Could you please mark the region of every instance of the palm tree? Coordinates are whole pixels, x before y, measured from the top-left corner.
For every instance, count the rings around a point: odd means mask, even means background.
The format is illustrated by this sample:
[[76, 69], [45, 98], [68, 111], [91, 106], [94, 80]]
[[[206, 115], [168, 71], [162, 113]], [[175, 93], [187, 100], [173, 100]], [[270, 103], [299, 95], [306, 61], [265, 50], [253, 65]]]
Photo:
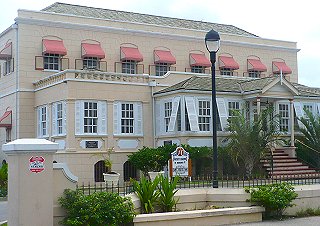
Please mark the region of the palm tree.
[[279, 139], [279, 119], [278, 115], [274, 114], [274, 110], [273, 107], [269, 107], [266, 109], [261, 111], [261, 112], [255, 120], [251, 120], [246, 117], [245, 111], [234, 111], [233, 116], [228, 119], [229, 124], [228, 129], [231, 132], [228, 136], [228, 140], [227, 149], [236, 165], [240, 166], [244, 166], [245, 170], [247, 176], [251, 176], [253, 171], [258, 164], [261, 158], [269, 151], [270, 147], [275, 141]]

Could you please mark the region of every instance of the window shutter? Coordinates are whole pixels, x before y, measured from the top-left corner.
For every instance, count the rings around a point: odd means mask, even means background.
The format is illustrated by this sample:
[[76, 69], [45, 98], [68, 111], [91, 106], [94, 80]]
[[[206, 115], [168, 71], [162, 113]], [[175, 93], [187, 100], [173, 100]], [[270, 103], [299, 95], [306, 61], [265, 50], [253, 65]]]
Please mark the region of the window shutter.
[[56, 125], [57, 117], [57, 103], [53, 103], [52, 106], [52, 135], [55, 136], [56, 136], [58, 132], [57, 129], [57, 123]]
[[142, 121], [143, 117], [143, 110], [142, 106], [143, 106], [141, 102], [136, 102], [138, 103], [134, 104], [134, 126], [135, 124], [134, 131], [135, 135], [143, 135], [143, 125]]
[[61, 69], [62, 71], [68, 69], [69, 69], [69, 59], [67, 58], [61, 58]]
[[42, 137], [41, 128], [41, 107], [38, 107], [37, 110], [37, 126], [38, 124], [37, 129], [37, 137]]
[[78, 70], [82, 70], [83, 68], [83, 60], [81, 59], [77, 59], [75, 62], [75, 69]]
[[98, 134], [102, 135], [106, 135], [107, 133], [107, 119], [106, 121], [107, 115], [107, 105], [106, 101], [98, 101]]
[[11, 61], [10, 68], [10, 72], [14, 72], [14, 58], [11, 58], [10, 61]]
[[161, 119], [161, 101], [155, 101], [155, 107], [154, 105], [155, 109], [154, 108], [155, 116], [155, 126], [156, 134], [159, 135], [161, 134], [161, 123], [163, 119], [162, 117]]
[[114, 134], [116, 135], [120, 134], [120, 129], [121, 125], [120, 118], [121, 113], [120, 110], [121, 103], [119, 102], [114, 102], [113, 116], [114, 128]]
[[[294, 107], [296, 115], [299, 119], [304, 116], [303, 112], [303, 108], [301, 102], [294, 102]], [[298, 119], [298, 123], [299, 127], [303, 128], [304, 126], [300, 120], [299, 121]], [[279, 104], [278, 107], [279, 109]]]
[[191, 131], [199, 131], [198, 118], [196, 109], [195, 105], [195, 101], [194, 97], [190, 97], [186, 96], [185, 98], [186, 106], [188, 114], [188, 116], [190, 124]]
[[180, 100], [182, 98], [178, 97], [175, 97], [172, 102], [172, 109], [171, 113], [170, 120], [168, 127], [168, 132], [173, 132], [175, 128], [176, 118], [177, 120], [177, 114], [179, 106]]
[[67, 104], [65, 100], [62, 104], [62, 117], [63, 115], [62, 122], [62, 134], [65, 135], [66, 135], [67, 127]]
[[49, 134], [48, 131], [49, 133], [49, 129], [50, 123], [49, 125], [50, 119], [50, 117], [48, 109], [48, 105], [45, 106], [46, 118], [46, 137], [50, 136], [49, 135]]
[[83, 127], [83, 109], [84, 111], [83, 106], [83, 101], [76, 101], [75, 104], [75, 134], [78, 135], [82, 135], [84, 130]]
[[228, 112], [226, 106], [226, 104], [224, 98], [216, 98], [217, 106], [222, 130], [225, 131], [227, 129], [228, 121], [227, 122], [228, 118]]
[[35, 59], [35, 70], [43, 70], [44, 68], [44, 57], [42, 56], [36, 56]]

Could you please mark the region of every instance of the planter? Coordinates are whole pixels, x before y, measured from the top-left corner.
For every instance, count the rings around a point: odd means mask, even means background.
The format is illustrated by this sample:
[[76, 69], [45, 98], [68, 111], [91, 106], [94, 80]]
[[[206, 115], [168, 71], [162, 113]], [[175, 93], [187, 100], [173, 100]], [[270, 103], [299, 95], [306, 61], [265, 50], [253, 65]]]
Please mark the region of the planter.
[[117, 186], [119, 181], [120, 174], [115, 172], [110, 172], [108, 173], [103, 173], [104, 179], [105, 182], [110, 185]]
[[151, 182], [152, 181], [156, 178], [156, 176], [160, 175], [164, 175], [164, 171], [160, 171], [158, 172], [148, 172], [148, 174], [150, 178]]

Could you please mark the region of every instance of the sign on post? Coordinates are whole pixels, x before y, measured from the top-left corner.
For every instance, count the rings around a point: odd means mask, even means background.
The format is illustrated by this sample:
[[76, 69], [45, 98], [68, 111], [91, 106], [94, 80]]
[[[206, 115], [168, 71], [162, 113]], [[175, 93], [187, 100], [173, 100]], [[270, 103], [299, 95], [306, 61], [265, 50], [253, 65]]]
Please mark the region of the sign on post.
[[32, 156], [29, 160], [29, 170], [34, 173], [38, 173], [41, 172], [45, 169], [44, 164], [45, 159], [41, 156]]
[[186, 151], [185, 151], [183, 147], [177, 147], [175, 151], [171, 153], [171, 158], [169, 161], [170, 177], [176, 176], [185, 177], [190, 177], [191, 175], [191, 159], [189, 159], [189, 153]]

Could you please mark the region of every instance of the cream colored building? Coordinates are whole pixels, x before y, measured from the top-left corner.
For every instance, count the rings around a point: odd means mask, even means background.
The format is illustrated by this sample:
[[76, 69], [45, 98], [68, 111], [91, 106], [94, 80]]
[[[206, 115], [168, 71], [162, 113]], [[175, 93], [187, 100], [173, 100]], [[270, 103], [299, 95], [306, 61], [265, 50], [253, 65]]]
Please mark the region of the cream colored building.
[[[14, 139], [35, 137], [48, 139], [58, 143], [60, 149], [53, 159], [58, 162], [66, 162], [73, 173], [79, 177], [80, 181], [100, 181], [102, 172], [98, 170], [106, 150], [113, 148], [113, 169], [127, 179], [129, 175], [127, 155], [144, 146], [159, 146], [165, 143], [185, 143], [195, 146], [212, 145], [211, 104], [211, 78], [210, 63], [204, 41], [205, 34], [212, 29], [219, 32], [221, 39], [221, 46], [217, 56], [217, 103], [220, 122], [218, 136], [223, 139], [230, 109], [240, 108], [242, 102], [250, 107], [250, 118], [268, 104], [273, 104], [282, 116], [281, 130], [288, 139], [293, 139], [295, 118], [303, 115], [304, 106], [316, 113], [320, 111], [320, 89], [298, 85], [297, 55], [298, 51], [296, 43], [262, 38], [231, 25], [227, 25], [95, 8], [60, 3], [56, 3], [40, 11], [20, 10], [14, 24], [0, 34], [0, 62], [1, 67], [0, 88], [0, 144]], [[7, 158], [1, 153], [1, 159]]]

